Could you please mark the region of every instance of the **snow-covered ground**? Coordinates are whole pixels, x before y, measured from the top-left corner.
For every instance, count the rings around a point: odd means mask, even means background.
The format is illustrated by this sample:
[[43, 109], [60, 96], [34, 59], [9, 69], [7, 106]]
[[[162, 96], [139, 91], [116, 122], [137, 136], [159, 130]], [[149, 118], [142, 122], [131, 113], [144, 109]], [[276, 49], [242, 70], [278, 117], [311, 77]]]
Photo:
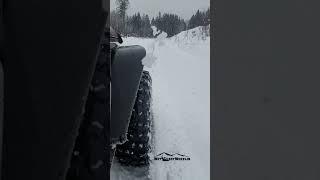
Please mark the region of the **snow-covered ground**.
[[[111, 180], [140, 180], [144, 179], [155, 180], [210, 180], [210, 72], [210, 39], [203, 30], [204, 27], [199, 27], [182, 33], [167, 39], [165, 33], [160, 34], [157, 39], [148, 39], [128, 37], [124, 39], [124, 45], [140, 45], [146, 48], [147, 52], [146, 58], [142, 61], [145, 66], [145, 69], [149, 71], [152, 77], [152, 87], [153, 99], [152, 108], [154, 117], [153, 122], [154, 128], [152, 145], [153, 149], [150, 155], [152, 161], [149, 169], [137, 168], [135, 169], [123, 167], [115, 162], [112, 167], [111, 172]], [[156, 155], [163, 152], [172, 154], [177, 153], [189, 156], [191, 161], [158, 161], [152, 160]]]

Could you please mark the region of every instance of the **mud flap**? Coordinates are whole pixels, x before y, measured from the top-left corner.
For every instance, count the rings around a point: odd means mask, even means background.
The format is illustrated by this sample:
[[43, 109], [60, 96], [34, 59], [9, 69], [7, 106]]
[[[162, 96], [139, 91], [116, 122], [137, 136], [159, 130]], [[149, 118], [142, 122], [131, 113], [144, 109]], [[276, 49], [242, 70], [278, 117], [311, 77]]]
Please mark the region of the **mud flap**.
[[19, 180], [23, 179], [34, 180], [64, 180], [70, 161], [71, 155], [78, 132], [83, 109], [96, 62], [96, 58], [102, 33], [106, 22], [107, 14], [103, 9], [101, 0], [51, 0], [47, 1], [39, 0], [5, 0], [4, 15], [4, 26], [5, 40], [3, 58], [5, 84], [4, 145], [3, 180]]

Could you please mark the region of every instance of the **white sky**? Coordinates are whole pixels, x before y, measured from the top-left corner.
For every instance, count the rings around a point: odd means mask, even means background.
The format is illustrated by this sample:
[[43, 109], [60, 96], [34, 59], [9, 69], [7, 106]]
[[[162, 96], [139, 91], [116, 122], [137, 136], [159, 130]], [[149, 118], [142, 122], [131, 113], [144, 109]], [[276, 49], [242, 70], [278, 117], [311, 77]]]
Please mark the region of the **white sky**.
[[[174, 13], [178, 15], [186, 20], [190, 19], [190, 18], [198, 9], [202, 10], [206, 10], [210, 5], [210, 0], [129, 0], [130, 4], [128, 11], [129, 16], [130, 15], [137, 12], [144, 13], [148, 14], [151, 17], [157, 16], [159, 11], [162, 13]], [[110, 0], [110, 6], [111, 10], [115, 9], [116, 4], [115, 1], [117, 0]]]

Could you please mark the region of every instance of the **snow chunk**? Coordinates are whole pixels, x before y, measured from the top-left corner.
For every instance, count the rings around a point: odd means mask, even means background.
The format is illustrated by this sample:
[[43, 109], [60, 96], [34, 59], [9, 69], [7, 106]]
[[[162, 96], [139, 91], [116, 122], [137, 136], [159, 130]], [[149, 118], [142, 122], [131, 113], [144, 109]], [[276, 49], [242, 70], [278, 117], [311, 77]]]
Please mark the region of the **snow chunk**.
[[153, 36], [155, 36], [160, 33], [160, 29], [159, 31], [156, 26], [151, 26], [151, 27], [153, 31]]
[[142, 64], [147, 67], [150, 68], [151, 68], [154, 63], [155, 62], [157, 58], [155, 57], [153, 53], [149, 53], [145, 55], [147, 56], [142, 60]]

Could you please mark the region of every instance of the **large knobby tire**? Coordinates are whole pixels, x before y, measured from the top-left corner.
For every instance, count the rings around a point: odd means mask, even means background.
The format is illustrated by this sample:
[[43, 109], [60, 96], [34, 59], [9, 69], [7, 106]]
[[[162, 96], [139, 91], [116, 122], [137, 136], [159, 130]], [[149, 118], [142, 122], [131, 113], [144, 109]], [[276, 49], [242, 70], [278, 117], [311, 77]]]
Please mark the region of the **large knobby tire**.
[[115, 155], [118, 161], [121, 165], [138, 167], [145, 166], [149, 165], [149, 159], [150, 159], [148, 154], [150, 150], [150, 146], [149, 142], [150, 138], [151, 116], [151, 85], [152, 83], [150, 73], [144, 70], [143, 72], [140, 83], [132, 113], [128, 128], [127, 137], [128, 140], [123, 144], [117, 145]]

